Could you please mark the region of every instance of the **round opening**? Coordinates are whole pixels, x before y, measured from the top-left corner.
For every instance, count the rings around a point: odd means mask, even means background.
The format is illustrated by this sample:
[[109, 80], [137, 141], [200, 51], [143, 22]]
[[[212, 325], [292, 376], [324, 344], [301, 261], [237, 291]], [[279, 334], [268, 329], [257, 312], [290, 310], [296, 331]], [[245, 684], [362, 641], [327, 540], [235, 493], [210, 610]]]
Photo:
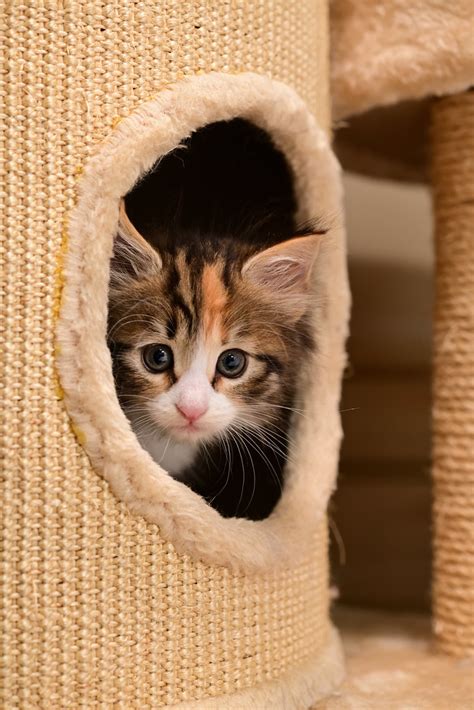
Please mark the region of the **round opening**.
[[[58, 325], [58, 364], [67, 407], [79, 439], [97, 472], [105, 477], [115, 494], [135, 513], [160, 527], [160, 534], [179, 551], [208, 562], [248, 571], [300, 559], [319, 534], [336, 471], [340, 431], [338, 408], [340, 380], [343, 367], [348, 302], [343, 231], [340, 222], [340, 190], [338, 170], [325, 135], [301, 101], [289, 87], [256, 74], [233, 76], [214, 74], [190, 78], [165, 91], [121, 122], [84, 168], [76, 207], [71, 215], [61, 315]], [[295, 359], [290, 379], [300, 384], [302, 417], [294, 416], [280, 471], [271, 495], [265, 492], [260, 510], [249, 512], [248, 504], [254, 500], [252, 467], [239, 464], [250, 480], [228, 489], [233, 506], [242, 498], [237, 511], [221, 499], [216, 510], [198, 482], [188, 486], [173, 475], [140, 442], [127, 416], [113, 369], [115, 348], [128, 345], [113, 332], [115, 315], [111, 289], [117, 285], [117, 236], [132, 233], [140, 247], [153, 252], [152, 270], [167, 268], [168, 280], [163, 293], [168, 300], [178, 285], [189, 290], [179, 307], [179, 324], [171, 316], [165, 324], [171, 334], [186, 320], [186, 305], [201, 313], [190, 298], [204, 232], [223, 233], [242, 274], [263, 284], [275, 274], [286, 277], [272, 300], [278, 303], [278, 325], [286, 329], [301, 298], [293, 298], [292, 288], [301, 276], [300, 262], [293, 253], [289, 268], [275, 270], [257, 258], [258, 254], [310, 235], [298, 233], [299, 226], [316, 217], [330, 222], [330, 231], [324, 235], [310, 280], [317, 290], [310, 331], [317, 340], [313, 358], [300, 367]], [[249, 356], [257, 360], [250, 344], [238, 342], [221, 343], [214, 353], [214, 367], [229, 387], [252, 373]], [[183, 357], [167, 340], [144, 339], [134, 351], [142, 366], [141, 376], [153, 376], [152, 371], [169, 372]], [[222, 267], [218, 274], [207, 272], [206, 298], [219, 303], [234, 275]], [[171, 261], [165, 245], [175, 250], [184, 233], [195, 237], [194, 251], [180, 260], [188, 275], [168, 268]], [[257, 341], [272, 323], [265, 312], [255, 319], [248, 294], [239, 293], [239, 310], [248, 312], [249, 332], [257, 330]], [[123, 283], [143, 266], [134, 258], [118, 274]], [[278, 362], [262, 355], [261, 368], [278, 368]], [[254, 381], [248, 397], [256, 398], [259, 384]], [[281, 440], [271, 442], [273, 457], [281, 447]], [[137, 255], [137, 243], [121, 239]], [[139, 317], [149, 322], [157, 316], [145, 312]], [[215, 315], [207, 317], [207, 328], [213, 330]], [[271, 265], [282, 255], [271, 253]], [[243, 214], [252, 217], [237, 225]]]
[[302, 412], [297, 390], [298, 376], [313, 349], [306, 275], [314, 255], [314, 226], [296, 224], [296, 202], [290, 165], [265, 131], [243, 118], [206, 124], [156, 162], [125, 197], [111, 268], [108, 338], [119, 402], [141, 444], [164, 470], [188, 486], [225, 517], [241, 517], [257, 521], [270, 515], [282, 493], [292, 422]]

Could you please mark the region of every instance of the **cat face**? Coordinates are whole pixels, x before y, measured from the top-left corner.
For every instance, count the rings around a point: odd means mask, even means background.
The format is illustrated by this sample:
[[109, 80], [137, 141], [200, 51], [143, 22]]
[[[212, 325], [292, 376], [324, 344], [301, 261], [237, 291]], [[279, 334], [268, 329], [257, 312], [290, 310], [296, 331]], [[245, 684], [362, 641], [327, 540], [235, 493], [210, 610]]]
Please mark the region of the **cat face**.
[[200, 443], [222, 438], [229, 431], [275, 424], [292, 401], [295, 379], [312, 344], [306, 317], [310, 303], [308, 284], [311, 267], [317, 252], [319, 235], [297, 237], [260, 251], [224, 240], [219, 246], [202, 241], [197, 247], [157, 251], [132, 226], [127, 217], [122, 203], [111, 268], [108, 336], [113, 358], [115, 380], [120, 401], [135, 430], [167, 436], [174, 441]]

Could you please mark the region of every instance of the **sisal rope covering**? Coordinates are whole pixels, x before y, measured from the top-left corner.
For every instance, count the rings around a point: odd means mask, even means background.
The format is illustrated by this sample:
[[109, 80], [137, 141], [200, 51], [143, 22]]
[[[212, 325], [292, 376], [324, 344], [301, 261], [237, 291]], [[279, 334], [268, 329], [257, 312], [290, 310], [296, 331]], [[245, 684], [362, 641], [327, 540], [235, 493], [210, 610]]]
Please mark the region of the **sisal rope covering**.
[[468, 92], [434, 102], [432, 110], [432, 175], [436, 228], [436, 309], [435, 318], [433, 412], [434, 442], [434, 614], [435, 632], [441, 649], [455, 655], [474, 655], [474, 92]]
[[0, 384], [3, 399], [0, 428], [2, 452], [1, 634], [2, 652], [0, 705], [5, 708], [150, 708], [232, 693], [273, 679], [298, 666], [324, 646], [328, 634], [327, 607], [326, 530], [320, 531], [311, 556], [291, 569], [248, 578], [179, 555], [154, 526], [130, 514], [93, 470], [72, 432], [57, 383], [54, 344], [61, 285], [61, 262], [68, 215], [75, 203], [77, 174], [97, 143], [110, 134], [116, 121], [169, 83], [195, 73], [213, 71], [266, 73], [289, 84], [302, 95], [323, 125], [328, 125], [326, 8], [324, 0], [242, 2], [91, 0], [50, 3], [36, 1], [3, 3], [1, 33], [5, 40], [1, 93], [3, 106], [0, 260], [2, 271], [0, 326], [2, 341]]

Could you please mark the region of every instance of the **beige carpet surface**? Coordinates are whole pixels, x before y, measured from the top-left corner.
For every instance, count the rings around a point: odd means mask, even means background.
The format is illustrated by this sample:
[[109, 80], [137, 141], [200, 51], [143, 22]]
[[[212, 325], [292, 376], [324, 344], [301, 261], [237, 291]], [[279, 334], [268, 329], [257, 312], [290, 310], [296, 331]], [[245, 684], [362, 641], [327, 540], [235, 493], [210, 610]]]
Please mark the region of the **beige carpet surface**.
[[466, 660], [448, 658], [434, 652], [431, 644], [429, 618], [419, 615], [368, 611], [356, 609], [341, 608], [336, 610], [335, 621], [342, 633], [347, 663], [347, 678], [341, 689], [330, 698], [316, 705], [312, 710], [474, 710], [474, 659]]

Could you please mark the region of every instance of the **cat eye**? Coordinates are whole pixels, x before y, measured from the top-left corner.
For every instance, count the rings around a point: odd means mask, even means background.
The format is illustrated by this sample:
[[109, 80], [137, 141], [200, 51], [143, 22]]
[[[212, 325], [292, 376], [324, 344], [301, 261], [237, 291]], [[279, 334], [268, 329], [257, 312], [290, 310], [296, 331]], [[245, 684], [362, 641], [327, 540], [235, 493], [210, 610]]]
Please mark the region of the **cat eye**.
[[152, 344], [145, 346], [142, 350], [142, 359], [143, 363], [148, 370], [153, 373], [158, 373], [163, 372], [171, 368], [173, 364], [173, 354], [171, 348], [166, 345], [158, 344]]
[[216, 367], [217, 372], [228, 378], [235, 378], [242, 375], [247, 365], [247, 355], [241, 350], [235, 349], [225, 351], [219, 356]]

